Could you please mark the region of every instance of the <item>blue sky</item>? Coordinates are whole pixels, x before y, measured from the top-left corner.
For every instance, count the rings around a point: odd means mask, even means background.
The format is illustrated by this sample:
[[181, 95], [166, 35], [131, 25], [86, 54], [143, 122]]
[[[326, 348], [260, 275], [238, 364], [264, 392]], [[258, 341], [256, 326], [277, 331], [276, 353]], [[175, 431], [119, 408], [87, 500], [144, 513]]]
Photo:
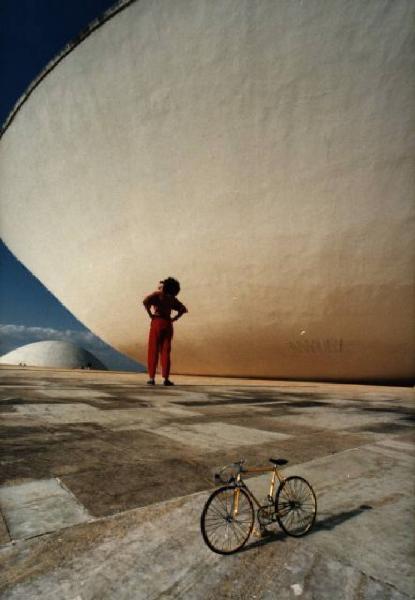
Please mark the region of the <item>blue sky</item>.
[[[93, 20], [114, 4], [114, 0], [18, 0], [0, 0], [0, 75], [2, 83], [2, 92], [0, 106], [0, 123], [4, 122], [15, 103], [31, 82], [49, 61], [69, 42]], [[79, 344], [97, 356], [108, 368], [123, 370], [137, 370], [137, 363], [113, 350], [82, 325], [13, 255], [1, 241], [0, 246], [0, 355], [24, 344], [47, 339], [64, 340]]]

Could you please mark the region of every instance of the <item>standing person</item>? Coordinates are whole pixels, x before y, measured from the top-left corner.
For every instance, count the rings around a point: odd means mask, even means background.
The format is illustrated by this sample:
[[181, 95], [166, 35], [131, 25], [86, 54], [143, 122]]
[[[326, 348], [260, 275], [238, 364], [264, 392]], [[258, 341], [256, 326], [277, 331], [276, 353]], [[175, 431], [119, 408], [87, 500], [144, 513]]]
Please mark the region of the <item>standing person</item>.
[[[164, 385], [168, 386], [175, 385], [169, 380], [170, 368], [170, 363], [171, 343], [173, 335], [173, 322], [178, 320], [182, 315], [188, 312], [186, 307], [176, 298], [180, 290], [180, 285], [178, 281], [170, 276], [168, 278], [160, 282], [157, 291], [149, 295], [144, 299], [143, 304], [151, 320], [148, 347], [148, 367], [149, 379], [147, 384], [151, 385], [155, 385], [155, 377], [159, 356], [161, 354], [162, 374], [164, 381]], [[173, 310], [177, 313], [173, 318], [170, 317]]]

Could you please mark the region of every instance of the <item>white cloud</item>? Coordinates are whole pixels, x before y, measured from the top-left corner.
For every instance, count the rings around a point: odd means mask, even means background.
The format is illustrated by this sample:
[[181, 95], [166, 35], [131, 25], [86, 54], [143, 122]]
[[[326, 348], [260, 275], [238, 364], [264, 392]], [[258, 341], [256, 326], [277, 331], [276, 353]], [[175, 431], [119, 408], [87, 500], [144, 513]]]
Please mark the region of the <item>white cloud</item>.
[[0, 335], [4, 343], [6, 341], [10, 343], [13, 340], [18, 343], [22, 341], [30, 343], [25, 340], [39, 341], [48, 340], [58, 340], [71, 342], [82, 346], [86, 344], [90, 346], [92, 344], [94, 347], [101, 348], [107, 347], [102, 341], [90, 332], [86, 331], [62, 330], [58, 330], [50, 328], [9, 324], [0, 324]]

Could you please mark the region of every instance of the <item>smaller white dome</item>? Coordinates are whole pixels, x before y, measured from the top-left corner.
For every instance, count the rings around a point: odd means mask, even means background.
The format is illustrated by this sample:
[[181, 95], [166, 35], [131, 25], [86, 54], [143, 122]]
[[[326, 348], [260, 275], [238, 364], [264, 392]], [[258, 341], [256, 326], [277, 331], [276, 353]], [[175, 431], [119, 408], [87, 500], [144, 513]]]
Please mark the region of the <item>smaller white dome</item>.
[[42, 341], [22, 346], [0, 357], [0, 364], [18, 365], [44, 367], [71, 369], [76, 369], [89, 368], [99, 370], [107, 370], [104, 364], [98, 360], [95, 356], [86, 350], [72, 343], [63, 341]]

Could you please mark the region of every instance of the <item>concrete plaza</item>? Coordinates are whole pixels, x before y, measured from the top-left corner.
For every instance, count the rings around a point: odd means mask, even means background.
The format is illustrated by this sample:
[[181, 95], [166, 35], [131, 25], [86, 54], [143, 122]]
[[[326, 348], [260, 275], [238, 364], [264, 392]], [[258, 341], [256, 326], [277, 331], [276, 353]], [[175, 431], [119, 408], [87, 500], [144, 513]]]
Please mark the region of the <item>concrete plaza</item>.
[[[177, 377], [175, 388], [145, 386], [146, 375], [89, 371], [67, 371], [2, 367], [0, 398], [1, 421], [0, 542], [0, 597], [7, 599], [89, 600], [94, 599], [227, 599], [402, 600], [415, 597], [414, 489], [415, 463], [413, 388], [376, 386]], [[283, 457], [290, 460], [286, 472], [305, 476], [313, 485], [318, 499], [318, 517], [314, 530], [303, 539], [287, 538], [279, 529], [265, 539], [253, 537], [242, 551], [228, 558], [214, 554], [204, 545], [199, 528], [200, 513], [210, 490], [214, 488], [212, 475], [219, 466], [235, 461], [243, 456], [249, 465], [266, 464], [269, 457]], [[266, 493], [266, 478], [258, 476], [248, 482], [261, 497]]]

